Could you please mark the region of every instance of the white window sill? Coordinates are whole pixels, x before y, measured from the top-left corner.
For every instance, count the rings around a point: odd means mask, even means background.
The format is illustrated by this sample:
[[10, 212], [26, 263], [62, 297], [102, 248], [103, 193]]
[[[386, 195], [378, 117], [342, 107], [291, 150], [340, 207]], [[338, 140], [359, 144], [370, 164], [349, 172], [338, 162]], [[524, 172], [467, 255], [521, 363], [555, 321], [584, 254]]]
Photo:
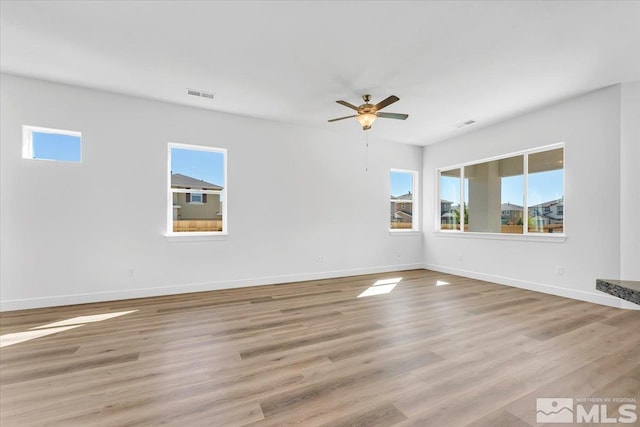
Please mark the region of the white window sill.
[[164, 234], [164, 235], [168, 242], [189, 242], [206, 241], [227, 240], [229, 234], [225, 233], [194, 232], [180, 232], [178, 233], [168, 233]]
[[401, 236], [399, 235], [407, 236], [420, 235], [423, 233], [419, 230], [407, 229], [399, 229], [397, 230], [389, 230], [389, 234], [393, 236]]
[[546, 233], [542, 234], [524, 234], [490, 233], [475, 232], [441, 231], [434, 231], [433, 234], [439, 237], [453, 237], [479, 239], [503, 240], [526, 241], [546, 242], [555, 243], [562, 243], [566, 241], [567, 236], [563, 234]]

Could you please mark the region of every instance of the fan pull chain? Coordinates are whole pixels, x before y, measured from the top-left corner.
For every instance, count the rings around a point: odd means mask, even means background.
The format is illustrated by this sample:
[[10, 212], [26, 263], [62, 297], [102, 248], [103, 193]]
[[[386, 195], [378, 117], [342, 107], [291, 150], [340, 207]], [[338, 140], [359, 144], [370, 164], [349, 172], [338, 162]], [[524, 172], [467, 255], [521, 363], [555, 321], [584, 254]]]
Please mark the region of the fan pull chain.
[[365, 172], [368, 172], [368, 151], [369, 143], [368, 136], [368, 132], [365, 131]]

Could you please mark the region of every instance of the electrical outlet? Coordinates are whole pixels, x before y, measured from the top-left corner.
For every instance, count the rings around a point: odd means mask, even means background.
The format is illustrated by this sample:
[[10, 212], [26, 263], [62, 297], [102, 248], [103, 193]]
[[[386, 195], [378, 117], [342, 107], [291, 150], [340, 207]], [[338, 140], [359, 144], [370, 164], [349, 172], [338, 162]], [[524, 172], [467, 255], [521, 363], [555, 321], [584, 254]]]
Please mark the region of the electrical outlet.
[[396, 256], [397, 258], [401, 258], [401, 253], [400, 251], [396, 251]]
[[564, 267], [562, 266], [556, 266], [556, 274], [560, 276], [564, 275]]
[[133, 268], [129, 268], [128, 271], [128, 277], [132, 278], [134, 275], [134, 270]]

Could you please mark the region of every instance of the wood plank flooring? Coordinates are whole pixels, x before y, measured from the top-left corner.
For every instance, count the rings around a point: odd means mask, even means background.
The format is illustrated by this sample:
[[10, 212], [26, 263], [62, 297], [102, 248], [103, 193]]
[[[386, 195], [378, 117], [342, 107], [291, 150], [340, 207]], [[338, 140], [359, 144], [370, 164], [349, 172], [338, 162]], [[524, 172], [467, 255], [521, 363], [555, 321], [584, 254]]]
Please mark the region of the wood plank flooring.
[[[52, 330], [62, 321], [77, 327], [0, 348], [0, 426], [130, 426], [139, 425], [220, 426], [535, 426], [537, 397], [632, 397], [640, 400], [640, 313], [601, 306], [425, 270], [414, 270], [316, 281], [2, 313], [0, 319], [2, 335]], [[402, 277], [390, 293], [357, 298], [378, 280]], [[95, 316], [132, 311], [109, 319]]]

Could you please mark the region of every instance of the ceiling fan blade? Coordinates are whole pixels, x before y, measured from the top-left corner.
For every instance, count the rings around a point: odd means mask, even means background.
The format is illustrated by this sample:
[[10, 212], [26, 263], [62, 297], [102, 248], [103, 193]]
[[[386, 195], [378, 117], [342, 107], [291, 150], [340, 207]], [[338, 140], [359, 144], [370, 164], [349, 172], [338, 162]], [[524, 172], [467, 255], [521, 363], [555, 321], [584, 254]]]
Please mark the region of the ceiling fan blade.
[[381, 118], [387, 118], [394, 119], [405, 120], [408, 118], [408, 114], [394, 113], [377, 112], [377, 116]]
[[380, 110], [393, 103], [399, 101], [398, 97], [394, 95], [392, 95], [377, 104], [373, 107], [374, 111], [376, 111]]
[[345, 119], [357, 117], [359, 115], [350, 115], [352, 116], [347, 116], [334, 119], [331, 119], [327, 121], [329, 122], [333, 122]]
[[339, 101], [335, 101], [338, 103], [352, 109], [356, 111], [358, 111], [358, 107], [351, 104], [347, 102], [342, 100], [337, 100]]

